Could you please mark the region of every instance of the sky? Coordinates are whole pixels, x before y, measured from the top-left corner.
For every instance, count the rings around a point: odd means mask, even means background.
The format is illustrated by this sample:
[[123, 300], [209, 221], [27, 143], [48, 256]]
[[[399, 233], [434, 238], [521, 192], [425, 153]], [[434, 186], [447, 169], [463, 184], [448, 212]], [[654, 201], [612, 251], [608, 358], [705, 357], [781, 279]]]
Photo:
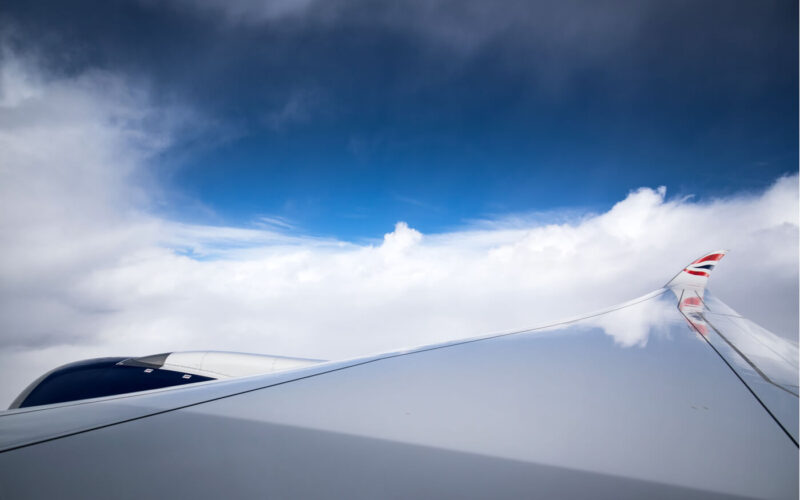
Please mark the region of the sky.
[[0, 404], [11, 400], [29, 381], [62, 362], [104, 355], [141, 355], [181, 349], [221, 349], [331, 359], [539, 324], [614, 304], [657, 289], [691, 259], [720, 247], [732, 250], [712, 277], [712, 291], [738, 310], [787, 339], [798, 339], [798, 15], [796, 2], [658, 1], [540, 2], [275, 0], [187, 1], [115, 0], [103, 2], [5, 2], [0, 14], [0, 381]]

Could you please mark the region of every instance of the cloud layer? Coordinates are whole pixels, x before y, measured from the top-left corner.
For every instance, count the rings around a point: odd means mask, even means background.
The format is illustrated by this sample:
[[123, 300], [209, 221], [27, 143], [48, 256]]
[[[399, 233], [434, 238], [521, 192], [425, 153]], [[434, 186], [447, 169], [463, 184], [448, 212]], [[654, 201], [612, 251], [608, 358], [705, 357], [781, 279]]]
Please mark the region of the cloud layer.
[[[712, 277], [711, 288], [733, 307], [787, 338], [796, 338], [798, 325], [798, 176], [780, 178], [764, 192], [742, 194], [704, 203], [668, 198], [665, 188], [638, 188], [605, 213], [536, 217], [524, 214], [466, 224], [462, 229], [442, 234], [423, 234], [401, 221], [381, 239], [362, 244], [306, 236], [282, 221], [241, 228], [181, 224], [157, 214], [160, 192], [148, 176], [159, 154], [182, 136], [193, 112], [153, 105], [141, 87], [107, 73], [92, 72], [52, 79], [27, 60], [5, 51], [0, 68], [0, 364], [0, 405], [8, 403], [30, 380], [61, 363], [100, 355], [141, 355], [174, 350], [229, 350], [332, 359], [516, 328], [530, 327], [622, 302], [660, 287], [682, 266], [704, 252], [722, 247], [732, 250]], [[615, 335], [617, 342], [633, 346], [646, 341], [633, 330]]]

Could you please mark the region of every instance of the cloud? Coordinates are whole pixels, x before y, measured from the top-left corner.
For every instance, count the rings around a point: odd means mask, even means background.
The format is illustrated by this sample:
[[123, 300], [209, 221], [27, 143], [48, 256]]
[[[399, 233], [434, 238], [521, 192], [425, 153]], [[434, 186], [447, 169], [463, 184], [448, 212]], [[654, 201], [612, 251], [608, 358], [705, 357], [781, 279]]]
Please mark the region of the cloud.
[[[171, 0], [175, 8], [197, 11], [216, 16], [222, 20], [233, 25], [262, 23], [292, 16], [302, 15], [308, 8], [314, 0], [210, 0], [199, 2], [192, 0]], [[151, 0], [141, 0], [144, 5], [158, 5], [160, 4]]]
[[[180, 223], [157, 215], [160, 192], [149, 174], [160, 154], [181, 138], [189, 111], [154, 106], [142, 88], [107, 72], [88, 72], [69, 77], [50, 77], [35, 64], [5, 51], [0, 66], [0, 378], [0, 401], [8, 402], [30, 381], [58, 364], [100, 355], [141, 355], [174, 350], [217, 349], [334, 359], [510, 329], [536, 326], [622, 302], [660, 287], [683, 265], [710, 249], [725, 247], [732, 251], [712, 277], [712, 289], [732, 306], [782, 335], [796, 335], [798, 322], [798, 176], [780, 178], [767, 191], [742, 194], [703, 203], [668, 198], [665, 188], [635, 189], [606, 212], [541, 215], [516, 214], [471, 224], [444, 234], [424, 234], [402, 222], [373, 244], [358, 244], [303, 235], [281, 219], [267, 218], [249, 229]], [[635, 346], [647, 341], [635, 326], [608, 331], [620, 344]]]
[[[271, 0], [265, 1], [243, 0], [211, 1], [171, 0], [172, 7], [211, 16], [235, 29], [243, 25], [257, 25], [302, 18], [303, 23], [319, 26], [348, 25], [369, 25], [399, 33], [408, 31], [458, 50], [470, 50], [493, 39], [510, 34], [517, 38], [545, 40], [571, 47], [570, 52], [587, 37], [593, 37], [596, 46], [584, 46], [584, 53], [596, 51], [618, 43], [637, 33], [643, 19], [654, 7], [652, 2], [625, 3], [624, 8], [610, 9], [608, 5], [593, 5], [578, 1], [568, 1], [533, 4], [522, 0], [508, 1], [501, 5], [474, 0], [410, 0], [400, 4], [389, 2], [318, 0]], [[144, 0], [145, 5], [163, 5]], [[527, 33], [522, 33], [522, 26], [528, 27]]]
[[[167, 7], [209, 19], [227, 31], [267, 29], [275, 33], [314, 33], [363, 33], [369, 37], [381, 32], [395, 41], [410, 44], [417, 56], [438, 54], [434, 64], [447, 75], [452, 71], [458, 72], [467, 58], [486, 56], [486, 50], [496, 62], [518, 70], [536, 68], [539, 84], [554, 92], [567, 83], [573, 72], [590, 67], [602, 68], [630, 55], [630, 49], [648, 21], [660, 15], [656, 2], [626, 2], [611, 9], [608, 5], [568, 0], [559, 2], [533, 3], [521, 0], [506, 1], [502, 5], [478, 0], [410, 0], [402, 3], [355, 0], [274, 0], [268, 1], [236, 0], [200, 2], [185, 0], [157, 3], [145, 0], [144, 5], [161, 8]], [[428, 77], [410, 78], [419, 86]], [[497, 51], [498, 45], [505, 48], [501, 53]]]
[[323, 92], [318, 90], [294, 90], [288, 97], [285, 103], [278, 109], [265, 114], [262, 119], [265, 125], [274, 131], [281, 131], [291, 125], [307, 123], [311, 118], [314, 112], [319, 110], [323, 105], [324, 101]]

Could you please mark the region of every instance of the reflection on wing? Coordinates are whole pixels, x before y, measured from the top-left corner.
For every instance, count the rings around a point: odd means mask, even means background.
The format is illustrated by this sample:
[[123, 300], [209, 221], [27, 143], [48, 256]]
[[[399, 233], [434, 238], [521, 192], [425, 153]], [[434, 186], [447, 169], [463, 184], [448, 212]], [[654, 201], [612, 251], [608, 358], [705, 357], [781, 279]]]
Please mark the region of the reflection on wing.
[[798, 346], [778, 336], [741, 316], [720, 300], [709, 294], [705, 289], [711, 271], [716, 263], [724, 257], [726, 251], [716, 251], [701, 257], [685, 268], [666, 285], [678, 298], [678, 308], [691, 326], [723, 359], [794, 443], [798, 445]]

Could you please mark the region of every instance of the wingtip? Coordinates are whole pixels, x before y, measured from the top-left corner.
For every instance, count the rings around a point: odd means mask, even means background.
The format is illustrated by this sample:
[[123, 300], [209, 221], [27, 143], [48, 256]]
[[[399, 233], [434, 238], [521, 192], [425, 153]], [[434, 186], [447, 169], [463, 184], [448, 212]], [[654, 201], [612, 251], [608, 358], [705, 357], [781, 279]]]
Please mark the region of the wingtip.
[[664, 286], [668, 288], [687, 288], [704, 289], [710, 276], [711, 272], [717, 264], [729, 251], [724, 249], [710, 252], [702, 256], [691, 263], [683, 269], [671, 280]]

